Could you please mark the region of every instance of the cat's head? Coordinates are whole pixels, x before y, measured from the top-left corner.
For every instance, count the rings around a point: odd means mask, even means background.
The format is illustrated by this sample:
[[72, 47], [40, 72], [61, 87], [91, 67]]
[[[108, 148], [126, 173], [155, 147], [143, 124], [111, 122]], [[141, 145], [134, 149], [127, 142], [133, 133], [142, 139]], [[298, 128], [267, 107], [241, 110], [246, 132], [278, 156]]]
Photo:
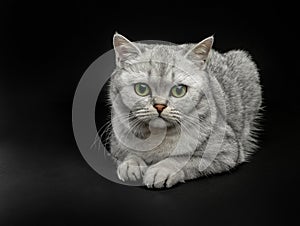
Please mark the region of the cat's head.
[[[205, 69], [206, 65], [213, 42], [213, 37], [207, 38], [197, 44], [170, 45], [135, 43], [131, 42], [123, 36], [119, 34], [115, 34], [113, 38], [113, 43], [116, 56], [116, 69], [112, 76], [111, 87], [111, 102], [118, 95], [120, 99], [117, 106], [121, 112], [123, 110], [130, 112], [132, 118], [138, 121], [149, 123], [151, 120], [161, 122], [161, 118], [166, 122], [168, 126], [179, 124], [183, 117], [187, 116], [193, 112], [203, 97], [202, 86], [206, 82]], [[155, 126], [159, 127], [160, 123]]]

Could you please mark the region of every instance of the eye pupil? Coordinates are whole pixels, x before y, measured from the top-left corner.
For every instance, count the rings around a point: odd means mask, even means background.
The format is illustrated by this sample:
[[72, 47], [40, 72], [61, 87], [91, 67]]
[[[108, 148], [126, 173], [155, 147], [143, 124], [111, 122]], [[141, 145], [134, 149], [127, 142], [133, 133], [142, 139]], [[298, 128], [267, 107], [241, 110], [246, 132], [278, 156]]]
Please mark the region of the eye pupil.
[[146, 86], [142, 84], [139, 86], [139, 90], [142, 94], [143, 93], [146, 91]]
[[181, 94], [183, 90], [182, 87], [183, 86], [179, 86], [176, 88], [176, 92], [179, 96]]

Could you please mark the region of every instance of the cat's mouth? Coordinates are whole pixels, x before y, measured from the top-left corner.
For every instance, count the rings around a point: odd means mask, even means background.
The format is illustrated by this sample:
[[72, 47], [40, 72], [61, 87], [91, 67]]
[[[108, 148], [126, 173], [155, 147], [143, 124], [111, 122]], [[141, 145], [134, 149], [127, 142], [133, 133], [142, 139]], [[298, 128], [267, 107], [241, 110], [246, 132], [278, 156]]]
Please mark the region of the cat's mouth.
[[168, 123], [161, 117], [156, 117], [158, 118], [151, 119], [149, 123], [149, 126], [153, 128], [159, 129], [163, 129], [167, 127], [168, 127]]
[[[175, 118], [168, 114], [160, 113], [161, 114], [154, 113], [140, 114], [136, 112], [130, 112], [130, 116], [133, 122], [134, 121], [139, 122], [143, 125], [147, 126], [150, 122], [156, 122], [156, 121], [161, 123], [156, 125], [156, 123], [152, 126], [154, 126], [158, 128], [163, 127], [173, 127], [178, 124], [178, 120], [175, 119]], [[137, 124], [139, 124], [138, 122]]]
[[150, 120], [150, 121], [154, 121], [161, 122], [161, 124], [164, 124], [162, 125], [158, 125], [158, 127], [174, 127], [176, 123], [177, 122], [172, 119], [166, 116], [159, 114], [159, 115], [151, 119]]

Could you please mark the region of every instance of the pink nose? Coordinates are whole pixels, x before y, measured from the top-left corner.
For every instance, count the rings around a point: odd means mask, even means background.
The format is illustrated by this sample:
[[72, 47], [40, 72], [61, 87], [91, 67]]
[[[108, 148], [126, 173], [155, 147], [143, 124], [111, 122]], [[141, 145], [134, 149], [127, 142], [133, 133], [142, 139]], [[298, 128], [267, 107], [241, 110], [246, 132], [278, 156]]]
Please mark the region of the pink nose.
[[158, 113], [161, 113], [162, 112], [165, 107], [166, 109], [166, 105], [160, 104], [156, 104], [153, 106], [157, 109]]

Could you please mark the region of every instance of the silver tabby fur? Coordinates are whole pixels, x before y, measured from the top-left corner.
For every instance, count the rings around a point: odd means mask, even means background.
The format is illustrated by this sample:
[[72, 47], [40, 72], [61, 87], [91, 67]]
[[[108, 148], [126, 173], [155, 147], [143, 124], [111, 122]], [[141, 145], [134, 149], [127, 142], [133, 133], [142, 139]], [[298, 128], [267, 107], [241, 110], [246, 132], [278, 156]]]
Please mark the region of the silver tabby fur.
[[[239, 50], [235, 50], [222, 54], [212, 49], [213, 37], [208, 38], [197, 44], [188, 44], [178, 45], [133, 43], [120, 34], [114, 34], [114, 44], [116, 56], [116, 68], [111, 77], [109, 96], [112, 103], [112, 126], [118, 125], [123, 133], [134, 134], [135, 137], [146, 141], [149, 136], [149, 121], [158, 118], [158, 114], [152, 103], [162, 103], [167, 105], [162, 114], [167, 126], [167, 132], [163, 140], [160, 144], [149, 151], [137, 151], [119, 142], [113, 129], [110, 137], [111, 153], [118, 165], [117, 172], [119, 178], [124, 181], [130, 181], [141, 180], [146, 186], [155, 188], [170, 187], [178, 183], [205, 175], [209, 175], [227, 171], [248, 160], [255, 149], [255, 143], [254, 134], [262, 100], [261, 89], [257, 67], [246, 52]], [[209, 138], [218, 126], [217, 122], [219, 117], [223, 117], [226, 125], [225, 135], [215, 158], [210, 159], [210, 154], [203, 155]], [[170, 88], [176, 84], [187, 84], [188, 90], [185, 96], [181, 98], [170, 97]], [[147, 83], [151, 88], [152, 94], [145, 97], [138, 96], [135, 92], [133, 86], [137, 82]], [[152, 132], [160, 135], [164, 128], [160, 128], [161, 124], [159, 119]], [[131, 129], [122, 128], [123, 120], [134, 121]], [[210, 88], [205, 90], [210, 93], [214, 100], [209, 103], [207, 96], [202, 90], [205, 85]], [[180, 136], [185, 136], [184, 142], [175, 152], [174, 150]], [[218, 99], [224, 99], [226, 111], [222, 112]], [[203, 164], [207, 164], [204, 170], [199, 169], [200, 159]], [[130, 142], [131, 138], [123, 138]], [[217, 83], [211, 81], [216, 78]], [[139, 148], [144, 148], [142, 143]]]

